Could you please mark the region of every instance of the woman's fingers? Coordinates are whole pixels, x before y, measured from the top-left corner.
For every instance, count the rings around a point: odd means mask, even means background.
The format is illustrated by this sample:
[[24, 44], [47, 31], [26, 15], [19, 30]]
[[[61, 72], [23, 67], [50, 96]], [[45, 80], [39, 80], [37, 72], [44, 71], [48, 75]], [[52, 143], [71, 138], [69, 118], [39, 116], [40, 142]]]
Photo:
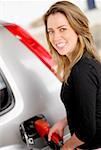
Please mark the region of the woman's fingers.
[[57, 133], [57, 129], [53, 126], [50, 130], [48, 136], [48, 140], [51, 141], [51, 137], [53, 133]]
[[63, 131], [61, 129], [59, 132], [59, 136], [62, 137], [63, 137]]
[[51, 141], [51, 137], [53, 133], [57, 133], [60, 137], [63, 137], [63, 131], [62, 130], [58, 130], [54, 128], [51, 128], [48, 135], [48, 140]]
[[48, 141], [51, 141], [52, 132], [49, 132], [48, 137]]

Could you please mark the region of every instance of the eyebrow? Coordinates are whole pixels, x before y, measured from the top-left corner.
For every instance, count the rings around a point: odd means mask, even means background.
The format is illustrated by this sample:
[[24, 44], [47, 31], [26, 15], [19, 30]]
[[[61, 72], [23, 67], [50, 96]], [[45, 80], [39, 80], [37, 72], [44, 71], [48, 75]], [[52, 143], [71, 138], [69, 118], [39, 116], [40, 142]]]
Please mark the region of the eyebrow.
[[62, 25], [58, 27], [57, 28], [57, 29], [63, 27], [67, 27], [67, 25]]
[[[67, 25], [60, 25], [62, 26], [58, 26], [57, 29], [64, 27], [67, 27]], [[53, 28], [49, 27], [51, 28], [47, 28], [47, 30], [51, 30]]]

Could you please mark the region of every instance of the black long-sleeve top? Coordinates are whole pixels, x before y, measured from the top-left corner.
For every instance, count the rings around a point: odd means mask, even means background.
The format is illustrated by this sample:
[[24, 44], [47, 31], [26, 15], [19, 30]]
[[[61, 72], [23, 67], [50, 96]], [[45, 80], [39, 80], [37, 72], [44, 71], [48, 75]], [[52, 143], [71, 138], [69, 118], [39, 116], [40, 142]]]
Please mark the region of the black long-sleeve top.
[[67, 118], [71, 134], [75, 133], [78, 138], [82, 141], [84, 141], [86, 146], [88, 145], [88, 147], [101, 147], [101, 64], [93, 58], [86, 52], [83, 56], [73, 67], [70, 75], [68, 79], [67, 84], [65, 83], [62, 84], [61, 94], [61, 98], [65, 106], [67, 114]]

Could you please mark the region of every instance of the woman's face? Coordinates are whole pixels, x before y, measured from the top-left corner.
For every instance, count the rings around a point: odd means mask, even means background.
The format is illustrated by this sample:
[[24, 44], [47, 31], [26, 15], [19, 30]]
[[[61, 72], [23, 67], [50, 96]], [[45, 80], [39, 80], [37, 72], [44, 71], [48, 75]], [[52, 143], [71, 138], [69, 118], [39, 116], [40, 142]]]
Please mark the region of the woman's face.
[[64, 55], [69, 56], [74, 49], [75, 49], [77, 42], [78, 37], [74, 30], [71, 27], [68, 22], [67, 18], [63, 14], [58, 12], [59, 13], [52, 14], [48, 17], [47, 24], [47, 29], [49, 37], [49, 41], [50, 41], [52, 45], [60, 55]]

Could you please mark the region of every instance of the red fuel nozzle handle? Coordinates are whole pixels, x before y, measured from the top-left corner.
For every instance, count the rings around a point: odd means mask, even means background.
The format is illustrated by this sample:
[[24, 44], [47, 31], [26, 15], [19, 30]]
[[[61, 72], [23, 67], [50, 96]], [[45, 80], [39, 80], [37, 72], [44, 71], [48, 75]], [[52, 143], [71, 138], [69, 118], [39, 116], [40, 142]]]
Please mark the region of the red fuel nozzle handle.
[[42, 138], [46, 135], [48, 135], [50, 126], [49, 125], [47, 121], [45, 120], [40, 119], [36, 121], [35, 121], [34, 125], [38, 133]]
[[63, 138], [58, 135], [57, 133], [53, 133], [51, 137], [51, 139], [55, 144], [60, 146], [60, 148], [63, 144]]
[[[49, 133], [50, 127], [49, 123], [45, 120], [40, 119], [36, 121], [35, 122], [34, 124], [36, 129], [38, 133], [42, 138], [46, 136], [47, 136], [47, 138]], [[51, 141], [52, 141], [57, 145], [61, 147], [63, 144], [63, 138], [58, 135], [57, 133], [53, 133], [51, 137]]]

